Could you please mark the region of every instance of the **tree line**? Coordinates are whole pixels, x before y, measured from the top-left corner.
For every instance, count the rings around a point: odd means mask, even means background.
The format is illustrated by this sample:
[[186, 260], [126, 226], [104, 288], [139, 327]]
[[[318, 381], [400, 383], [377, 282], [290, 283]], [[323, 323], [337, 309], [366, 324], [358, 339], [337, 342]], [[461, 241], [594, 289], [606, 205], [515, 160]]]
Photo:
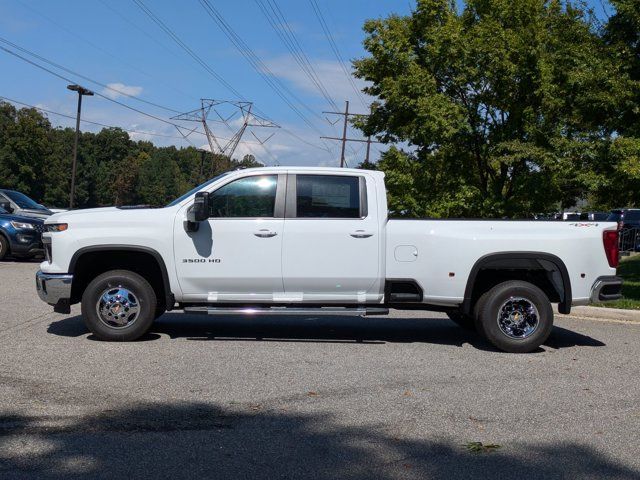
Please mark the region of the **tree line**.
[[388, 149], [374, 168], [386, 171], [390, 209], [402, 215], [444, 217], [519, 217], [571, 207], [580, 201], [586, 208], [606, 210], [613, 207], [640, 206], [640, 2], [636, 0], [609, 0], [609, 18], [600, 22], [584, 2], [553, 0], [467, 0], [460, 9], [453, 0], [418, 0], [412, 14], [367, 21], [364, 27], [366, 56], [354, 62], [357, 76], [371, 83], [364, 91], [376, 98], [370, 117], [358, 119], [357, 125], [368, 135], [407, 147]]
[[[242, 167], [261, 166], [252, 156], [248, 155], [239, 161], [220, 155], [213, 156], [194, 148], [158, 147], [147, 141], [133, 141], [127, 132], [117, 128], [105, 128], [97, 133], [82, 132], [79, 139], [75, 203], [78, 208], [87, 208], [100, 206], [145, 204], [161, 206], [209, 178], [225, 171]], [[75, 130], [71, 128], [54, 128], [46, 116], [32, 108], [17, 108], [7, 102], [0, 102], [0, 187], [21, 191], [38, 202], [50, 207], [66, 207], [69, 203], [71, 164]]]

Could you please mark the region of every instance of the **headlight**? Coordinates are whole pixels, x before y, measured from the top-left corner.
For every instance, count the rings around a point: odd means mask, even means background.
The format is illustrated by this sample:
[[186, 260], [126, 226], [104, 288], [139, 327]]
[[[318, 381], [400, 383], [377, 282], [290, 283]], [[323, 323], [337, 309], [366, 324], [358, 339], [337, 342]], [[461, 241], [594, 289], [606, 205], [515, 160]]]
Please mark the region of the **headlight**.
[[46, 224], [45, 227], [47, 232], [60, 232], [64, 231], [68, 229], [68, 224], [66, 223], [59, 223], [57, 224]]
[[35, 228], [33, 224], [29, 223], [20, 222], [14, 221], [10, 221], [11, 225], [16, 229], [27, 229], [32, 230]]

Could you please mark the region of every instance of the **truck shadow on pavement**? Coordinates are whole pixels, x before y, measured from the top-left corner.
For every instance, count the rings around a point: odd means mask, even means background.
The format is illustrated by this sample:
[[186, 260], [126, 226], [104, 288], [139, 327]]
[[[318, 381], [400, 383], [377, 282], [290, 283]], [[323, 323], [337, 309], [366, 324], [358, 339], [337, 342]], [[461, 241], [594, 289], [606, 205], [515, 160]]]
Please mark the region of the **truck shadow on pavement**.
[[[480, 350], [496, 351], [495, 349], [474, 332], [461, 328], [446, 318], [427, 318], [369, 317], [365, 318], [343, 317], [242, 317], [238, 316], [218, 317], [209, 317], [205, 315], [187, 315], [167, 312], [155, 322], [150, 332], [139, 341], [157, 340], [164, 334], [172, 339], [181, 338], [196, 341], [253, 341], [276, 342], [316, 342], [381, 344], [391, 342], [408, 343], [415, 342], [462, 347], [467, 343]], [[597, 339], [560, 327], [556, 325], [545, 345], [555, 349], [577, 346], [600, 347], [606, 345]], [[80, 315], [51, 323], [47, 331], [53, 335], [77, 337], [88, 333]]]
[[[15, 414], [0, 416], [0, 475], [4, 479], [23, 478], [159, 478], [272, 479], [311, 479], [484, 478], [516, 479], [597, 478], [640, 479], [640, 473], [587, 445], [570, 441], [564, 442], [530, 443], [525, 441], [501, 445], [497, 450], [472, 453], [464, 445], [473, 439], [459, 438], [462, 434], [423, 433], [420, 439], [402, 439], [394, 436], [392, 426], [353, 426], [340, 423], [330, 414], [289, 412], [286, 404], [262, 405], [259, 411], [249, 404], [236, 403], [233, 407], [221, 407], [212, 403], [197, 402], [165, 403], [123, 403], [114, 409], [82, 416], [36, 417]], [[323, 401], [321, 397], [303, 401]]]

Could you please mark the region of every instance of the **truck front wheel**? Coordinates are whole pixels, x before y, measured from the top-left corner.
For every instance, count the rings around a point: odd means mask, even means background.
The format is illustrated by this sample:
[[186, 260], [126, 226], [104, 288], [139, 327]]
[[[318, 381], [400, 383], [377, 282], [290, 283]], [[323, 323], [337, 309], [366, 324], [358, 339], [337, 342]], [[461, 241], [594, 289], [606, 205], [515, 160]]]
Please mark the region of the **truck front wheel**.
[[133, 272], [125, 270], [114, 270], [103, 273], [90, 282], [83, 293], [81, 305], [82, 315], [87, 328], [100, 340], [113, 341], [130, 341], [139, 338], [149, 330], [155, 318], [157, 300], [155, 292], [149, 283], [141, 276]]
[[525, 353], [534, 351], [548, 338], [553, 326], [553, 312], [551, 304], [545, 293], [535, 285], [522, 281], [508, 281], [497, 285], [481, 296], [476, 305], [475, 314], [476, 328], [489, 342], [502, 351], [514, 353]]

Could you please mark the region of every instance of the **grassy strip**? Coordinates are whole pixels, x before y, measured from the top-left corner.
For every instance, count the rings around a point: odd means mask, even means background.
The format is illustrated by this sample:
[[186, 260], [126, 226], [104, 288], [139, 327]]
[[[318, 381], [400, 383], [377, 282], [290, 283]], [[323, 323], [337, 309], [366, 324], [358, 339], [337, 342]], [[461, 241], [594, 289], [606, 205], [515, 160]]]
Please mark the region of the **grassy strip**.
[[625, 309], [640, 310], [640, 255], [633, 255], [629, 257], [623, 257], [617, 271], [617, 275], [623, 278], [624, 281], [622, 290], [623, 298], [619, 300], [605, 303], [596, 304], [596, 306]]

